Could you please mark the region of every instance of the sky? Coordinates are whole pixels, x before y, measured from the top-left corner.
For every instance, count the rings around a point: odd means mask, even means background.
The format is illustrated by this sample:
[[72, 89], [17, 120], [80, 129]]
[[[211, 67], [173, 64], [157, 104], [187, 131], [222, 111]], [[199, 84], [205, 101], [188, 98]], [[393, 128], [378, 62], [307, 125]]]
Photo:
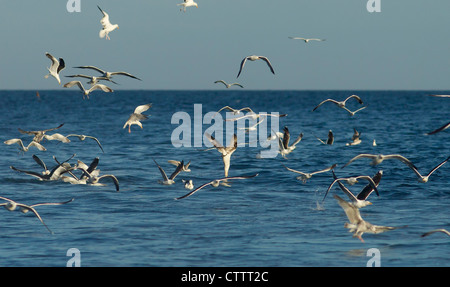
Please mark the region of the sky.
[[[142, 79], [141, 81], [119, 76], [114, 77], [120, 85], [110, 84], [116, 90], [220, 90], [226, 88], [213, 81], [239, 82], [247, 89], [258, 90], [450, 90], [450, 16], [450, 0], [380, 0], [381, 12], [370, 13], [366, 8], [367, 0], [225, 0], [196, 0], [199, 8], [189, 7], [184, 13], [175, 5], [183, 0], [80, 0], [81, 12], [68, 13], [65, 0], [32, 1], [28, 0], [0, 0], [0, 90], [10, 89], [41, 90], [64, 89], [54, 78], [45, 79], [50, 62], [45, 52], [64, 59], [67, 67], [61, 72], [63, 84], [72, 79], [63, 76], [78, 74], [99, 75], [94, 71], [76, 69], [75, 66], [92, 65], [110, 71], [126, 71]], [[118, 29], [110, 33], [111, 41], [99, 38], [101, 14], [97, 5], [109, 14], [111, 23], [120, 25]], [[275, 70], [274, 76], [263, 61], [247, 62], [241, 76], [236, 79], [241, 60], [248, 55], [268, 56]], [[323, 38], [327, 41], [306, 43], [287, 38], [291, 36], [296, 37]]]

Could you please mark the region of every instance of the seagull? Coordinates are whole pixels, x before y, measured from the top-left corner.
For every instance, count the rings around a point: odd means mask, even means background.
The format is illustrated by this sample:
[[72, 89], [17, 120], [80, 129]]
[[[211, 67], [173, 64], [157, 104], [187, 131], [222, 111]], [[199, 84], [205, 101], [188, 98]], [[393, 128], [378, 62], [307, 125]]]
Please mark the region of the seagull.
[[142, 130], [143, 128], [143, 127], [140, 121], [147, 120], [149, 116], [141, 113], [144, 112], [148, 110], [152, 105], [152, 103], [149, 104], [141, 105], [136, 107], [134, 111], [130, 116], [126, 122], [123, 127], [124, 129], [128, 124], [128, 130], [130, 134], [132, 132], [130, 131], [131, 125], [137, 125], [141, 127]]
[[244, 88], [241, 84], [237, 83], [233, 83], [229, 84], [222, 80], [219, 80], [214, 82], [215, 83], [222, 83], [227, 87], [225, 88], [229, 88], [234, 85], [238, 86], [242, 88]]
[[24, 146], [24, 145], [21, 139], [16, 138], [14, 139], [6, 140], [4, 143], [8, 145], [14, 144], [17, 143], [20, 145], [20, 151], [25, 152], [26, 152], [30, 149], [29, 148], [33, 146], [37, 148], [42, 151], [46, 151], [47, 149], [39, 143], [32, 141], [27, 145], [29, 146]]
[[235, 134], [233, 135], [233, 139], [228, 147], [223, 147], [214, 137], [209, 134], [205, 132], [205, 135], [208, 139], [214, 146], [217, 150], [219, 152], [222, 154], [222, 158], [224, 165], [224, 171], [225, 177], [228, 177], [228, 171], [229, 171], [231, 155], [234, 153], [237, 148], [237, 135]]
[[74, 68], [87, 69], [91, 69], [96, 71], [102, 74], [102, 77], [109, 79], [113, 76], [116, 75], [120, 75], [127, 76], [138, 80], [142, 80], [141, 79], [129, 73], [121, 71], [117, 72], [111, 72], [105, 71], [97, 67], [93, 66], [78, 66]]
[[97, 6], [103, 15], [102, 20], [101, 18], [100, 22], [103, 28], [100, 30], [99, 35], [100, 38], [104, 38], [104, 37], [108, 40], [110, 40], [110, 38], [108, 34], [117, 28], [118, 30], [119, 26], [118, 24], [111, 24], [109, 20], [109, 15], [105, 12], [98, 6]]
[[183, 178], [182, 182], [184, 183], [184, 187], [187, 189], [192, 190], [194, 188], [193, 181], [194, 180], [184, 180]]
[[227, 177], [216, 179], [201, 185], [194, 190], [180, 197], [176, 198], [175, 199], [175, 200], [179, 200], [190, 196], [198, 191], [203, 188], [209, 185], [212, 185], [213, 187], [217, 187], [221, 184], [223, 184], [222, 181], [225, 181], [237, 179], [245, 179], [252, 178], [258, 176], [258, 174], [253, 174], [255, 175], [247, 176], [243, 176]]
[[36, 172], [23, 170], [15, 168], [14, 166], [10, 166], [11, 169], [16, 171], [19, 172], [24, 173], [37, 178], [41, 181], [51, 181], [58, 180], [61, 176], [62, 174], [71, 170], [73, 170], [68, 163], [64, 163], [58, 165], [51, 170], [48, 174], [44, 173], [44, 174]]
[[[368, 180], [370, 185], [375, 191], [378, 196], [379, 194], [379, 193], [377, 189], [377, 185], [374, 181], [370, 176], [366, 176], [362, 175], [360, 176], [344, 178], [337, 178], [331, 183], [326, 192], [325, 196], [326, 196], [331, 188], [336, 182], [343, 181], [347, 181], [348, 184], [353, 185], [358, 182], [358, 179], [364, 179]], [[324, 198], [323, 201], [325, 198], [324, 196]]]
[[104, 186], [104, 184], [99, 183], [100, 180], [104, 178], [111, 178], [116, 188], [116, 191], [119, 192], [119, 182], [117, 178], [114, 175], [108, 174], [100, 176], [95, 175], [92, 173], [89, 174], [89, 173], [82, 168], [77, 168], [84, 172], [84, 175], [88, 175], [87, 176], [86, 184], [89, 184], [99, 186]]
[[49, 72], [50, 73], [46, 75], [43, 77], [47, 78], [50, 76], [52, 76], [57, 80], [60, 85], [61, 83], [61, 81], [59, 75], [60, 71], [64, 69], [65, 67], [65, 63], [63, 59], [59, 57], [59, 61], [53, 56], [50, 54], [46, 52], [45, 54], [52, 62], [52, 64], [50, 68], [47, 68]]
[[333, 165], [329, 167], [322, 170], [316, 171], [311, 173], [307, 173], [295, 170], [283, 165], [286, 169], [292, 172], [300, 174], [302, 174], [296, 178], [304, 182], [302, 183], [306, 183], [306, 181], [312, 177], [315, 174], [327, 172], [334, 169], [337, 165], [338, 164], [333, 164]]
[[109, 78], [100, 76], [99, 77], [83, 75], [84, 74], [78, 74], [74, 75], [70, 75], [65, 77], [70, 77], [72, 78], [77, 77], [86, 78], [90, 80], [87, 83], [91, 85], [91, 86], [96, 84], [101, 80], [109, 81], [115, 84], [117, 84], [117, 83], [113, 81]]
[[[356, 196], [339, 181], [338, 180], [338, 184], [341, 189], [349, 198], [352, 202], [352, 203], [355, 207], [360, 208], [364, 207], [368, 205], [372, 205], [372, 203], [371, 202], [367, 200], [368, 196], [374, 191], [373, 187], [369, 184], [364, 188], [362, 189], [360, 193]], [[382, 175], [383, 173], [381, 169], [380, 171], [376, 173], [372, 179], [376, 186], [378, 186], [381, 180]], [[334, 171], [332, 171], [334, 179], [338, 179], [337, 178], [335, 174]], [[322, 201], [322, 203], [325, 199], [328, 192], [327, 192], [324, 197]], [[377, 195], [379, 196], [378, 192]]]
[[359, 132], [354, 128], [354, 133], [352, 137], [352, 141], [350, 143], [346, 143], [346, 146], [357, 145], [361, 143], [361, 138], [360, 140], [361, 133]]
[[92, 136], [84, 135], [72, 134], [70, 134], [66, 136], [66, 138], [71, 137], [78, 137], [80, 141], [84, 141], [87, 137], [88, 138], [95, 140], [102, 151], [103, 153], [104, 151], [98, 139]]
[[450, 232], [445, 229], [434, 229], [436, 230], [432, 230], [421, 235], [421, 237], [424, 237], [437, 232], [441, 232], [446, 234], [446, 235], [450, 236]]
[[73, 201], [75, 199], [73, 198], [65, 202], [49, 203], [39, 203], [31, 205], [28, 205], [20, 203], [5, 197], [0, 196], [0, 199], [4, 200], [9, 202], [0, 204], [0, 206], [4, 206], [7, 210], [12, 211], [14, 211], [18, 206], [23, 213], [27, 213], [28, 211], [32, 211], [32, 212], [40, 221], [47, 229], [52, 235], [53, 233], [49, 228], [44, 222], [41, 217], [35, 209], [35, 207], [39, 206], [50, 205], [59, 205], [66, 204]]
[[384, 160], [389, 159], [397, 159], [408, 165], [412, 164], [407, 158], [398, 154], [394, 154], [386, 155], [380, 154], [376, 155], [370, 154], [359, 154], [353, 158], [342, 167], [343, 168], [347, 166], [354, 161], [360, 158], [368, 158], [372, 159], [372, 161], [371, 165], [375, 166], [383, 162]]
[[327, 102], [331, 102], [337, 105], [338, 107], [343, 108], [345, 107], [346, 103], [349, 99], [354, 98], [361, 104], [363, 104], [363, 102], [359, 96], [355, 95], [352, 95], [348, 97], [344, 100], [342, 101], [337, 101], [333, 99], [327, 99], [323, 101], [312, 110], [313, 111], [314, 111], [318, 108], [323, 104]]
[[450, 122], [447, 123], [439, 128], [433, 131], [427, 133], [424, 135], [431, 135], [442, 131], [450, 127]]
[[280, 153], [283, 157], [284, 158], [286, 158], [286, 155], [290, 153], [295, 149], [297, 144], [301, 141], [303, 137], [303, 133], [300, 133], [298, 137], [296, 139], [292, 144], [293, 145], [289, 145], [290, 137], [290, 133], [287, 127], [285, 125], [284, 129], [284, 133], [282, 139], [278, 137]]
[[[43, 173], [41, 174], [46, 175], [50, 175], [53, 171], [54, 173], [53, 168], [51, 172], [47, 167], [43, 160], [41, 160], [38, 156], [34, 155], [32, 157], [38, 165], [39, 165], [45, 170], [41, 172]], [[72, 159], [76, 154], [73, 154], [70, 158], [63, 162], [64, 163]], [[57, 161], [58, 165], [62, 165], [62, 163], [59, 163], [56, 159], [55, 157], [53, 158]], [[58, 167], [57, 165], [56, 169]]]
[[51, 135], [44, 134], [44, 139], [49, 140], [56, 140], [60, 141], [64, 143], [69, 143], [70, 141], [67, 137], [63, 135], [58, 133], [55, 133]]
[[306, 43], [308, 43], [310, 41], [325, 41], [326, 39], [310, 38], [294, 37], [288, 37], [288, 38], [296, 40], [302, 40]]
[[44, 130], [36, 131], [26, 131], [19, 128], [19, 132], [23, 134], [34, 135], [34, 138], [31, 140], [37, 143], [40, 143], [44, 137], [46, 132], [55, 130], [60, 128], [65, 124], [61, 124], [57, 127]]
[[168, 177], [167, 176], [165, 172], [159, 164], [153, 159], [153, 160], [157, 166], [163, 178], [163, 181], [158, 180], [158, 183], [165, 185], [171, 185], [175, 183], [174, 179], [182, 170], [184, 166], [184, 162], [182, 161], [179, 163], [175, 171]]
[[262, 60], [266, 62], [270, 69], [273, 74], [275, 74], [274, 70], [268, 58], [264, 56], [260, 56], [253, 55], [245, 57], [242, 61], [241, 61], [239, 73], [238, 72], [237, 78], [238, 78], [247, 60], [254, 61], [258, 60]]
[[83, 93], [83, 100], [86, 96], [88, 100], [89, 99], [89, 95], [92, 91], [100, 89], [101, 90], [104, 92], [114, 92], [114, 90], [105, 85], [101, 84], [98, 84], [92, 85], [87, 91], [84, 87], [80, 81], [71, 81], [63, 85], [63, 87], [68, 88], [73, 87], [71, 86], [77, 85], [82, 93]]
[[191, 7], [196, 6], [194, 7], [198, 8], [198, 4], [192, 0], [184, 0], [184, 2], [182, 3], [177, 4], [177, 6], [182, 6], [182, 8], [180, 8], [180, 12], [181, 11], [183, 10], [185, 13], [186, 11], [186, 7]]
[[417, 176], [420, 183], [424, 183], [428, 182], [430, 176], [439, 168], [447, 162], [450, 158], [450, 156], [440, 163], [435, 167], [427, 174], [426, 175], [422, 175], [412, 163], [407, 164], [413, 171]]
[[[188, 172], [192, 171], [189, 168], [191, 162], [189, 161], [187, 164], [182, 166], [182, 170], [180, 171]], [[172, 160], [168, 160], [169, 163], [176, 166], [180, 165], [181, 163], [180, 161]]]
[[332, 145], [334, 142], [334, 136], [332, 130], [329, 130], [328, 135], [328, 137], [326, 141], [324, 141], [321, 139], [317, 137], [316, 138], [323, 144]]
[[337, 195], [332, 196], [338, 201], [338, 203], [343, 209], [349, 219], [350, 223], [345, 223], [344, 227], [349, 229], [349, 232], [353, 232], [353, 237], [357, 237], [359, 239], [364, 243], [364, 241], [362, 237], [363, 233], [371, 233], [376, 234], [395, 229], [400, 228], [398, 227], [380, 226], [374, 225], [362, 219], [358, 208], [351, 203], [344, 200]]

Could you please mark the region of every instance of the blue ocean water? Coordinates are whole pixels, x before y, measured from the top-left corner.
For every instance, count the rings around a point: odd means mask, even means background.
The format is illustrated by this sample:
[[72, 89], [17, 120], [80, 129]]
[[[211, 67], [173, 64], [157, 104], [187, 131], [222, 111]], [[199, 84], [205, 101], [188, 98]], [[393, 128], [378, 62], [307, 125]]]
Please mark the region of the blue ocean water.
[[[75, 91], [39, 91], [40, 97], [33, 91], [0, 91], [0, 127], [1, 141], [19, 137], [27, 144], [33, 137], [19, 133], [18, 128], [26, 130], [40, 130], [64, 124], [57, 132], [63, 134], [83, 134], [97, 137], [105, 150], [103, 154], [94, 141], [71, 138], [71, 143], [43, 142], [47, 152], [31, 148], [27, 153], [19, 153], [16, 145], [1, 145], [0, 152], [1, 195], [26, 204], [64, 201], [74, 197], [74, 202], [59, 206], [43, 206], [35, 208], [54, 234], [50, 234], [33, 214], [0, 210], [0, 266], [64, 266], [72, 257], [67, 255], [67, 249], [79, 249], [81, 266], [365, 266], [372, 257], [366, 255], [369, 248], [379, 249], [380, 266], [450, 266], [449, 251], [449, 237], [441, 233], [422, 238], [420, 234], [438, 228], [450, 229], [450, 193], [448, 175], [450, 164], [444, 165], [431, 176], [428, 183], [418, 183], [415, 174], [403, 163], [391, 159], [377, 166], [369, 166], [369, 160], [357, 160], [343, 170], [339, 168], [359, 153], [388, 154], [399, 153], [410, 159], [425, 174], [449, 155], [450, 134], [448, 130], [429, 136], [423, 135], [449, 121], [450, 99], [427, 96], [436, 91], [252, 91], [229, 89], [217, 91], [118, 91], [111, 93], [94, 92], [88, 101]], [[304, 138], [287, 158], [256, 158], [262, 148], [240, 146], [231, 157], [230, 176], [259, 173], [254, 179], [232, 182], [231, 187], [206, 188], [183, 200], [173, 200], [187, 192], [180, 179], [193, 179], [195, 186], [223, 176], [223, 166], [220, 154], [214, 150], [204, 151], [205, 147], [173, 147], [170, 134], [179, 125], [171, 123], [172, 114], [182, 111], [193, 116], [194, 104], [202, 104], [203, 114], [214, 112], [227, 105], [236, 108], [250, 107], [256, 112], [276, 112], [289, 114], [280, 120], [280, 128], [287, 126], [291, 133], [291, 141], [301, 132]], [[316, 174], [305, 183], [297, 180], [296, 175], [286, 170], [283, 165], [297, 170], [310, 172], [327, 167], [337, 163], [336, 174], [342, 177], [361, 174], [373, 176], [380, 168], [385, 173], [378, 188], [381, 196], [371, 195], [372, 205], [361, 209], [362, 218], [374, 224], [407, 227], [379, 234], [363, 234], [364, 244], [344, 228], [347, 217], [332, 195], [337, 194], [347, 200], [336, 184], [323, 203], [322, 198], [332, 180], [331, 173]], [[51, 167], [54, 163], [52, 156], [64, 160], [76, 153], [70, 164], [80, 160], [88, 164], [98, 156], [101, 174], [114, 174], [120, 182], [120, 191], [116, 192], [113, 183], [105, 180], [106, 186], [74, 185], [60, 181], [44, 182], [9, 169], [10, 165], [27, 170], [41, 171], [31, 157], [35, 153]], [[343, 99], [352, 94], [359, 94], [367, 108], [352, 116], [328, 102], [312, 113], [313, 108], [325, 98]], [[174, 167], [166, 161], [170, 159], [191, 161], [191, 172], [179, 174], [174, 185], [164, 186], [156, 182], [162, 178], [153, 158], [170, 174]], [[133, 125], [130, 133], [122, 126], [137, 105], [153, 103], [148, 120], [143, 122], [143, 129]], [[352, 136], [354, 127], [361, 132], [362, 144], [346, 147]], [[329, 130], [335, 134], [335, 143], [330, 146], [321, 144], [315, 136], [325, 139]], [[367, 182], [362, 182], [348, 188], [357, 193]], [[350, 100], [347, 104], [352, 111], [361, 106]]]

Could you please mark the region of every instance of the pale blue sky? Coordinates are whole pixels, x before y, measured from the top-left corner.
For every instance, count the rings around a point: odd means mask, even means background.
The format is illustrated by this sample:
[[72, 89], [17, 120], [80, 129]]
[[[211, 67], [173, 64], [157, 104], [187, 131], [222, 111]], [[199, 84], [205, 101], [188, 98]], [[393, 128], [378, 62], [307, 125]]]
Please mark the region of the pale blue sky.
[[[197, 0], [199, 7], [188, 8], [186, 13], [180, 12], [177, 4], [182, 0], [97, 0], [81, 0], [81, 13], [69, 13], [66, 9], [66, 0], [33, 1], [29, 0], [0, 0], [0, 89], [26, 89], [37, 90], [62, 88], [53, 78], [43, 79], [50, 62], [45, 56], [45, 52], [64, 58], [66, 65], [63, 75], [82, 73], [97, 75], [94, 71], [74, 69], [78, 65], [94, 65], [111, 71], [125, 70], [141, 78], [142, 82], [118, 76], [114, 79], [121, 85], [110, 85], [115, 89], [224, 89], [213, 81], [220, 79], [234, 83], [242, 58], [252, 54], [268, 56], [277, 75], [272, 75], [263, 61], [248, 62], [238, 81], [248, 89], [285, 89], [294, 90], [317, 89], [412, 89], [450, 90], [450, 0], [381, 0], [381, 13], [369, 13], [366, 9], [367, 0], [257, 0]], [[110, 41], [98, 37], [101, 15], [97, 5], [109, 13], [111, 22], [121, 27], [110, 34]], [[289, 36], [299, 36], [325, 38], [326, 42], [305, 42], [288, 39]], [[63, 84], [71, 79], [62, 77]]]

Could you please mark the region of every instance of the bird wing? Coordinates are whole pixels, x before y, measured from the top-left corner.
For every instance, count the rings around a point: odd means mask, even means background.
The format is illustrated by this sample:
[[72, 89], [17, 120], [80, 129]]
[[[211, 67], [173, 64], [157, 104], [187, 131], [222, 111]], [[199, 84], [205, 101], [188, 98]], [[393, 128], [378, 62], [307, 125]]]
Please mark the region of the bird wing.
[[[369, 183], [368, 185], [364, 187], [361, 191], [356, 197], [357, 199], [362, 200], [366, 200], [367, 198], [374, 190], [371, 184]], [[382, 171], [380, 171], [372, 177], [372, 179], [376, 186], [378, 186], [381, 180], [382, 174], [383, 174]], [[378, 190], [377, 192], [376, 190], [377, 196], [379, 196]]]
[[58, 140], [65, 143], [69, 143], [70, 141], [67, 137], [63, 135], [58, 133], [55, 133], [51, 135], [44, 135], [44, 138], [48, 140]]
[[143, 112], [147, 111], [152, 105], [152, 103], [148, 104], [142, 105], [136, 107], [134, 111], [135, 114], [141, 114]]
[[114, 184], [116, 188], [117, 193], [119, 190], [119, 182], [117, 178], [113, 175], [107, 174], [108, 175], [104, 175], [97, 178], [97, 180], [99, 180], [105, 178], [110, 178], [112, 179]]
[[19, 172], [27, 174], [31, 176], [33, 176], [39, 179], [44, 180], [46, 177], [39, 173], [31, 171], [27, 171], [15, 168], [14, 166], [10, 166], [11, 169], [16, 171]]
[[297, 173], [303, 175], [309, 175], [307, 173], [301, 172], [290, 168], [284, 165], [283, 165], [286, 169], [292, 172]]
[[344, 100], [344, 103], [348, 100], [352, 98], [354, 98], [361, 104], [363, 104], [363, 102], [359, 96], [355, 95], [352, 95], [348, 97]]
[[28, 207], [33, 207], [33, 208], [38, 206], [51, 205], [61, 205], [69, 203], [75, 200], [74, 199], [73, 197], [72, 199], [71, 199], [67, 201], [62, 202], [50, 203], [39, 203], [31, 205]]
[[[356, 202], [357, 201], [357, 197], [355, 197], [353, 193], [347, 188], [339, 181], [338, 180], [338, 184], [341, 189], [349, 198], [352, 202]], [[337, 178], [334, 172], [335, 171], [332, 171], [333, 177], [336, 181]], [[328, 192], [327, 190], [327, 193], [325, 195], [323, 200], [324, 200]]]
[[348, 218], [351, 224], [356, 224], [360, 222], [363, 221], [363, 220], [360, 214], [359, 209], [355, 207], [355, 206], [344, 200], [337, 195], [333, 195], [333, 197], [337, 200], [339, 205], [342, 207]]
[[228, 84], [224, 81], [222, 80], [218, 80], [213, 83], [223, 83], [226, 87], [227, 85]]
[[153, 160], [157, 166], [160, 171], [161, 174], [164, 180], [164, 181], [168, 181], [169, 178], [167, 176], [165, 172], [154, 159]]
[[78, 66], [73, 68], [89, 69], [92, 69], [97, 71], [102, 74], [105, 74], [105, 71], [97, 67], [93, 66]]
[[32, 156], [36, 163], [42, 167], [43, 169], [47, 171], [48, 170], [46, 165], [45, 164], [38, 156], [34, 155]]
[[360, 154], [354, 157], [341, 168], [343, 168], [347, 166], [353, 162], [354, 161], [360, 158], [376, 158], [376, 155], [368, 154]]
[[248, 58], [249, 57], [245, 57], [241, 62], [239, 71], [237, 77], [238, 78], [246, 62]]
[[207, 186], [212, 184], [214, 181], [215, 180], [211, 181], [207, 183], [201, 185], [195, 189], [184, 195], [180, 197], [175, 198], [175, 200], [179, 200], [190, 196], [192, 195], [201, 189]]
[[301, 141], [303, 137], [303, 133], [300, 133], [300, 134], [292, 144], [291, 146], [295, 146]]
[[327, 99], [323, 101], [316, 106], [312, 111], [314, 111], [318, 108], [323, 104], [327, 102], [332, 102], [336, 104], [338, 103], [338, 102], [332, 99]]
[[181, 172], [184, 166], [184, 161], [181, 161], [177, 166], [177, 167], [174, 172], [170, 175], [169, 179], [174, 180], [177, 175]]
[[89, 90], [89, 92], [94, 91], [92, 90], [97, 90], [99, 89], [105, 92], [114, 92], [112, 91], [114, 90], [109, 87], [105, 85], [101, 84], [96, 84], [92, 86]]
[[290, 133], [287, 127], [285, 125], [284, 129], [283, 142], [282, 140], [283, 146], [286, 150], [287, 149], [289, 145], [290, 137]]
[[111, 72], [111, 75], [122, 75], [127, 76], [138, 80], [142, 80], [141, 79], [131, 74], [126, 72], [121, 71], [119, 72]]
[[316, 171], [317, 172], [313, 172], [310, 174], [315, 174], [322, 173], [332, 170], [337, 166], [337, 164], [333, 164], [333, 165], [329, 167], [322, 170]]
[[84, 87], [80, 81], [71, 81], [63, 85], [63, 87], [68, 88], [73, 87], [71, 86], [77, 85], [82, 92], [86, 91], [85, 90]]
[[102, 152], [104, 152], [103, 148], [102, 147], [102, 146], [99, 141], [96, 137], [90, 136], [85, 135], [86, 138], [89, 138], [95, 140], [100, 148], [101, 148]]
[[268, 58], [263, 56], [260, 56], [259, 58], [266, 62], [270, 69], [273, 74], [275, 74], [274, 70]]
[[47, 53], [45, 55], [50, 59], [52, 63], [50, 69], [51, 70], [55, 72], [57, 72], [58, 67], [59, 65], [59, 61], [53, 56], [49, 53], [45, 52]]
[[450, 157], [447, 157], [444, 161], [439, 164], [430, 171], [427, 176], [429, 176], [433, 173], [439, 168], [447, 162], [450, 158]]
[[431, 135], [437, 133], [446, 129], [450, 127], [450, 122], [447, 123], [439, 128], [433, 131], [426, 133], [426, 135]]
[[53, 230], [52, 232], [47, 225], [46, 225], [41, 217], [38, 213], [33, 207], [24, 204], [18, 203], [17, 202], [17, 206], [19, 206], [33, 212], [33, 213], [40, 221], [46, 228], [49, 232], [53, 234]]
[[28, 147], [33, 146], [37, 148], [42, 151], [46, 151], [47, 149], [42, 145], [41, 144], [34, 141], [31, 141], [29, 145], [28, 146]]
[[65, 63], [63, 59], [64, 58], [59, 58], [59, 64], [57, 69], [57, 73], [58, 73], [64, 69], [65, 67]]

